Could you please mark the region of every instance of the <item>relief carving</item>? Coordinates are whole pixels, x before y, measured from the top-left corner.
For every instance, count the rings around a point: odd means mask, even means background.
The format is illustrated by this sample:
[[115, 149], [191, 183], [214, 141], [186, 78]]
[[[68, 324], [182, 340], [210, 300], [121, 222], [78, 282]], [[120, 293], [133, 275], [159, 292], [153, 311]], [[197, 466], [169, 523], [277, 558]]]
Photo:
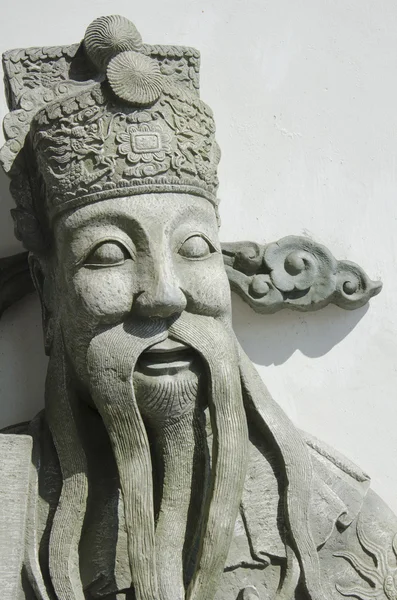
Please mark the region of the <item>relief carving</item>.
[[362, 580], [362, 585], [348, 588], [338, 585], [337, 586], [338, 591], [345, 597], [353, 597], [363, 600], [382, 598], [386, 597], [389, 600], [395, 600], [397, 597], [397, 534], [394, 535], [391, 545], [393, 552], [393, 565], [389, 559], [389, 548], [383, 546], [373, 541], [366, 532], [365, 527], [359, 518], [357, 525], [357, 536], [363, 551], [366, 552], [361, 557], [352, 552], [346, 551], [335, 552], [335, 555], [344, 559], [353, 567]]
[[232, 289], [258, 313], [272, 313], [284, 308], [306, 311], [318, 310], [331, 302], [344, 309], [356, 309], [367, 303], [369, 299], [379, 293], [382, 287], [382, 283], [371, 281], [361, 267], [351, 261], [337, 261], [327, 248], [309, 239], [297, 236], [289, 236], [269, 245], [260, 245], [250, 242], [242, 242], [222, 244], [222, 249], [225, 259], [226, 270]]
[[[94, 20], [81, 43], [62, 47], [12, 50], [3, 57], [10, 114], [5, 118], [6, 141], [0, 159], [11, 180], [16, 234], [28, 252], [0, 260], [0, 312], [32, 290], [33, 282], [41, 300], [45, 348], [49, 357], [44, 410], [28, 423], [8, 426], [0, 435], [0, 586], [5, 600], [340, 600], [344, 597], [396, 599], [395, 537], [397, 519], [370, 489], [370, 477], [342, 455], [295, 427], [268, 391], [232, 330], [230, 288], [259, 313], [272, 313], [283, 308], [318, 310], [331, 302], [345, 309], [357, 309], [380, 291], [381, 283], [371, 281], [358, 264], [336, 260], [327, 248], [307, 238], [290, 236], [264, 246], [253, 242], [220, 243], [216, 171], [220, 158], [212, 111], [199, 97], [199, 53], [193, 48], [144, 44], [133, 22], [115, 15]], [[369, 534], [362, 523], [371, 523], [376, 535]]]

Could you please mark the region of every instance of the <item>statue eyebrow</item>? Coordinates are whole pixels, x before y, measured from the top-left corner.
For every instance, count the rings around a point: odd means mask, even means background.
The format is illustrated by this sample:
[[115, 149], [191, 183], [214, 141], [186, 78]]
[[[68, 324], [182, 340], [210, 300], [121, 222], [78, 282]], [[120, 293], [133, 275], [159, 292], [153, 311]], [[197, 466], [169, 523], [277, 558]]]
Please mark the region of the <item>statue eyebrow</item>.
[[125, 238], [125, 242], [132, 244], [137, 248], [146, 249], [149, 247], [148, 235], [142, 226], [136, 219], [128, 217], [125, 215], [115, 213], [104, 215], [91, 215], [74, 223], [68, 223], [68, 227], [66, 235], [56, 237], [62, 237], [62, 245], [68, 246], [78, 263], [81, 256], [85, 254], [90, 246], [106, 239]]
[[66, 226], [70, 232], [74, 232], [92, 227], [94, 228], [102, 226], [114, 226], [124, 231], [128, 234], [132, 231], [143, 231], [143, 228], [136, 218], [113, 209], [111, 210], [107, 210], [100, 213], [90, 213], [86, 215], [79, 215], [79, 218], [75, 213], [66, 219], [61, 227]]
[[[210, 223], [209, 219], [207, 219], [207, 205], [203, 205], [197, 204], [196, 206], [188, 205], [183, 206], [180, 211], [176, 213], [173, 219], [169, 222], [169, 227], [175, 227], [175, 224], [182, 219], [187, 218], [191, 219], [193, 227], [196, 224], [200, 224], [200, 227]], [[214, 216], [214, 225], [218, 231], [215, 214]], [[208, 201], [204, 200], [207, 204], [208, 204]]]

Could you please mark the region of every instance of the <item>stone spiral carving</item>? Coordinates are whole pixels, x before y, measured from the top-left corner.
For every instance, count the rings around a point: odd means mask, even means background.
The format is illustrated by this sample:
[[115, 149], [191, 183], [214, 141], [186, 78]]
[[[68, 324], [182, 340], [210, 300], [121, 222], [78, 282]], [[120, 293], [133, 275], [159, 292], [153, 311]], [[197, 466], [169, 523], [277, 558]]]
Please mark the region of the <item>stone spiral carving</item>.
[[126, 51], [113, 58], [110, 62], [107, 71], [108, 80], [113, 91], [118, 97], [129, 103], [137, 105], [149, 105], [156, 101], [159, 97], [163, 88], [163, 79], [157, 62], [150, 58], [136, 52]]
[[363, 304], [363, 299], [369, 295], [374, 295], [377, 291], [373, 292], [374, 285], [380, 284], [379, 291], [382, 284], [372, 282], [366, 275], [360, 267], [354, 263], [349, 261], [339, 261], [337, 268], [336, 279], [336, 291], [338, 298], [338, 305], [344, 308], [348, 308], [353, 303], [359, 303]]
[[140, 34], [133, 23], [129, 20], [119, 15], [113, 15], [96, 18], [87, 28], [84, 38], [84, 45], [88, 56], [92, 62], [100, 71], [104, 72], [110, 60], [121, 52], [128, 51], [139, 51], [142, 47], [142, 39]]
[[272, 313], [284, 308], [289, 308], [302, 311], [310, 311], [317, 310], [330, 303], [335, 304], [345, 309], [356, 309], [366, 304], [371, 297], [379, 293], [382, 287], [382, 283], [371, 281], [361, 267], [350, 261], [337, 261], [326, 247], [306, 238], [295, 236], [287, 236], [277, 242], [262, 246], [251, 242], [241, 242], [222, 245], [226, 268], [232, 289], [258, 313]]
[[335, 289], [334, 274], [337, 262], [326, 248], [305, 238], [298, 238], [294, 236], [289, 236], [279, 241], [268, 245], [264, 253], [264, 264], [269, 268], [271, 282], [277, 289], [286, 294], [305, 299], [304, 301], [311, 304], [316, 303], [329, 296]]

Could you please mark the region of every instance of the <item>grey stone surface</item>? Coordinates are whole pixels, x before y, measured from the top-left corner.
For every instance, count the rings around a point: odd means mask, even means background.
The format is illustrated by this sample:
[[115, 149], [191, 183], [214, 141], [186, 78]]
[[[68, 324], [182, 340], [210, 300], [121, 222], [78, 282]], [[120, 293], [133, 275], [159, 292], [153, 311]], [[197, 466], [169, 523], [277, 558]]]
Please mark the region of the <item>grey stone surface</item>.
[[226, 270], [232, 289], [257, 312], [267, 314], [286, 308], [303, 311], [311, 311], [318, 310], [331, 303], [345, 309], [352, 310], [360, 307], [367, 303], [370, 298], [381, 292], [382, 283], [371, 281], [361, 267], [350, 261], [337, 261], [326, 247], [307, 238], [296, 236], [287, 236], [276, 242], [265, 245], [261, 245], [251, 242], [223, 243], [222, 248], [225, 259]]
[[[221, 245], [218, 236], [217, 166], [220, 157], [211, 110], [200, 100], [198, 88], [199, 54], [192, 48], [145, 45], [134, 25], [119, 15], [99, 18], [88, 27], [82, 45], [16, 50], [5, 53], [4, 62], [10, 112], [4, 123], [7, 140], [0, 157], [11, 182], [17, 235], [28, 251], [30, 273], [41, 299], [45, 347], [49, 359], [44, 410], [31, 422], [0, 433], [3, 454], [0, 468], [1, 536], [5, 536], [5, 519], [9, 516], [9, 536], [1, 545], [6, 567], [0, 570], [0, 583], [12, 599], [39, 600], [336, 600], [346, 596], [362, 599], [396, 600], [397, 519], [371, 490], [368, 475], [323, 443], [297, 429], [270, 395], [232, 331], [230, 285], [259, 312], [271, 312], [287, 306], [302, 310], [317, 309], [332, 301], [346, 309], [360, 306], [381, 289], [356, 264], [335, 260], [326, 248], [305, 238], [289, 237], [264, 247], [248, 242]], [[17, 257], [7, 262], [7, 267], [27, 263]]]
[[0, 435], [0, 455], [1, 459], [0, 478], [0, 579], [2, 600], [14, 600], [19, 596], [24, 553], [25, 532], [28, 521], [28, 507], [32, 446], [32, 437], [23, 435]]

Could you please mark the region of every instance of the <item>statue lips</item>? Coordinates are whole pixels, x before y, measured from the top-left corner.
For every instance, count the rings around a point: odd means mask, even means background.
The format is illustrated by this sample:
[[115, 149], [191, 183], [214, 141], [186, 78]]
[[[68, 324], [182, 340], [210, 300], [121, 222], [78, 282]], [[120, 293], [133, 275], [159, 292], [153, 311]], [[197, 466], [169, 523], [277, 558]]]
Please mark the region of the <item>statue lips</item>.
[[194, 350], [189, 346], [180, 342], [167, 337], [166, 339], [150, 347], [142, 353], [138, 361], [137, 369], [141, 372], [148, 375], [174, 375], [189, 368], [194, 360]]

